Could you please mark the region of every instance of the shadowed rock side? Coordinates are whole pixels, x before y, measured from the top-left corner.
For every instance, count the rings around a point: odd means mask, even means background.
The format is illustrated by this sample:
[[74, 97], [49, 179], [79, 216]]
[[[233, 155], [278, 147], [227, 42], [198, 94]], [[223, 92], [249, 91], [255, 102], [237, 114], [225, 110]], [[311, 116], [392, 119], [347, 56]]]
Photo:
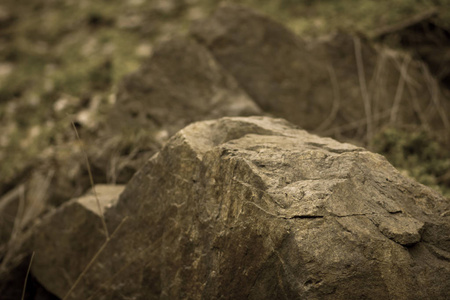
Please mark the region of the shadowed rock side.
[[[237, 117], [195, 123], [178, 132], [133, 178], [122, 193], [117, 204], [105, 213], [112, 238], [68, 298], [77, 299], [201, 299], [427, 299], [444, 299], [450, 292], [450, 221], [448, 215], [449, 204], [442, 196], [400, 174], [382, 157], [358, 147], [315, 136], [294, 127], [284, 120], [264, 117]], [[62, 297], [65, 293], [54, 287], [64, 282], [63, 278], [47, 281], [36, 272], [42, 284]], [[49, 247], [55, 247], [55, 243], [48, 242]], [[56, 253], [55, 249], [48, 249], [49, 253]], [[47, 238], [43, 232], [39, 238]]]
[[45, 217], [35, 226], [29, 246], [35, 254], [32, 266], [32, 273], [41, 282], [45, 282], [47, 290], [62, 298], [69, 288], [76, 282], [77, 278], [105, 241], [106, 236], [101, 218], [101, 212], [116, 204], [120, 193], [124, 190], [124, 185], [95, 185], [95, 195], [92, 190], [82, 197], [69, 201]]
[[374, 47], [364, 40], [345, 34], [339, 34], [330, 38], [313, 41], [307, 43], [279, 23], [245, 8], [234, 5], [223, 5], [209, 18], [193, 25], [191, 35], [208, 48], [220, 64], [235, 77], [243, 88], [263, 110], [288, 120], [308, 130], [315, 130], [325, 135], [368, 142], [379, 129], [387, 124], [391, 126], [412, 125], [443, 132], [448, 135], [450, 109], [449, 94], [444, 95], [437, 81], [433, 79], [425, 65], [409, 56], [396, 51]]

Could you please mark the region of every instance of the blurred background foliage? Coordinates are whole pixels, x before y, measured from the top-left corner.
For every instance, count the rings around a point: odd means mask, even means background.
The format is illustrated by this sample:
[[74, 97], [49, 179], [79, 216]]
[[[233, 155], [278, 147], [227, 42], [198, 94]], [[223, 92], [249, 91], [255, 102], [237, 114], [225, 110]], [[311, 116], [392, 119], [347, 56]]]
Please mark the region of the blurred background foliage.
[[[97, 130], [108, 107], [114, 103], [117, 84], [123, 76], [137, 69], [143, 60], [150, 57], [154, 44], [175, 34], [186, 33], [191, 22], [208, 16], [218, 5], [220, 1], [205, 0], [4, 0], [0, 4], [0, 121], [0, 178], [7, 182], [14, 182], [14, 178], [48, 153], [48, 145], [60, 145], [75, 140], [69, 124], [73, 117], [88, 134]], [[307, 40], [342, 31], [370, 36], [373, 32], [385, 26], [397, 23], [414, 15], [432, 8], [438, 8], [439, 14], [434, 23], [450, 30], [450, 0], [339, 0], [242, 0], [233, 2], [249, 6], [281, 22], [303, 38]], [[397, 167], [418, 180], [450, 195], [450, 189], [444, 182], [449, 182], [450, 154], [446, 146], [428, 133], [414, 130], [387, 129], [375, 137], [375, 150], [383, 154]], [[63, 155], [67, 148], [61, 148], [59, 155]], [[394, 42], [393, 47], [402, 47]]]

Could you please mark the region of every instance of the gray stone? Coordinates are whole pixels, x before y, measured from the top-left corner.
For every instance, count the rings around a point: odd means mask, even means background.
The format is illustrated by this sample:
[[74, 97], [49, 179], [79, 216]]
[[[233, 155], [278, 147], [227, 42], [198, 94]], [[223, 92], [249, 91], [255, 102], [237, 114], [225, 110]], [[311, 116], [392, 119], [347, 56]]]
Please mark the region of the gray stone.
[[[195, 123], [178, 132], [129, 182], [116, 205], [107, 210], [106, 218], [112, 237], [98, 253], [98, 237], [80, 234], [87, 245], [97, 240], [97, 245], [88, 251], [97, 255], [92, 265], [70, 294], [69, 299], [180, 299], [230, 299], [445, 299], [450, 292], [450, 218], [439, 216], [450, 208], [448, 201], [439, 194], [403, 176], [382, 157], [358, 147], [309, 134], [280, 119], [261, 117], [240, 118], [236, 117]], [[57, 295], [62, 297], [67, 286], [62, 276], [51, 281], [36, 273], [37, 278], [44, 286], [62, 284]], [[63, 245], [58, 243], [47, 243], [49, 258]], [[70, 242], [72, 233], [60, 230], [56, 239]]]

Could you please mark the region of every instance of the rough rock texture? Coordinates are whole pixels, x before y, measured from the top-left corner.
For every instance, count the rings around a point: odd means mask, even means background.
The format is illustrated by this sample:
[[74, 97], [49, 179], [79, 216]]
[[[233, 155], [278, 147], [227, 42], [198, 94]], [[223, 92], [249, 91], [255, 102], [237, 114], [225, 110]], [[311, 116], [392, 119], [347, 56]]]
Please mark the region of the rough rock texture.
[[[331, 139], [318, 137], [297, 129], [284, 120], [261, 117], [239, 118], [235, 117], [195, 123], [181, 130], [134, 176], [121, 195], [119, 201], [105, 213], [112, 236], [69, 297], [75, 299], [217, 299], [445, 299], [450, 293], [450, 220], [448, 216], [449, 203], [437, 193], [401, 175], [381, 156], [348, 144], [342, 144]], [[82, 250], [92, 253], [97, 251], [99, 237], [58, 228], [58, 236], [50, 236], [43, 232], [35, 242], [44, 245], [41, 255], [57, 253], [61, 242], [83, 237], [85, 246], [97, 241], [95, 248]], [[48, 277], [33, 271], [38, 280], [62, 298], [68, 283], [63, 275]], [[57, 275], [60, 268], [67, 269], [75, 252], [64, 252], [58, 256], [58, 269], [48, 268], [47, 272]], [[62, 210], [51, 217], [60, 220]], [[57, 242], [37, 242], [46, 238]], [[97, 227], [101, 228], [97, 217]]]
[[199, 22], [192, 28], [192, 36], [208, 48], [220, 64], [234, 76], [242, 87], [263, 110], [288, 120], [308, 130], [316, 130], [328, 136], [340, 137], [344, 136], [368, 142], [380, 127], [388, 123], [392, 126], [408, 124], [435, 130], [450, 129], [450, 103], [444, 98], [437, 82], [432, 77], [424, 64], [396, 51], [375, 48], [368, 42], [355, 36], [340, 34], [321, 41], [305, 42], [279, 23], [240, 6], [224, 5], [210, 18]]

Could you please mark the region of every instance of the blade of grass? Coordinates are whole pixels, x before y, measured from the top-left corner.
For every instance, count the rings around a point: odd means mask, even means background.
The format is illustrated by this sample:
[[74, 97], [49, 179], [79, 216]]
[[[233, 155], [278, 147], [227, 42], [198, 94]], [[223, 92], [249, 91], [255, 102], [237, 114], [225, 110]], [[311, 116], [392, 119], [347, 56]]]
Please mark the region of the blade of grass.
[[25, 299], [25, 295], [27, 283], [29, 275], [31, 268], [32, 263], [35, 253], [34, 251], [31, 256], [27, 272], [25, 279], [22, 293], [22, 298], [20, 299], [24, 300]]
[[71, 123], [76, 135], [77, 139], [80, 144], [85, 160], [89, 176], [92, 191], [96, 200], [97, 205], [98, 209], [102, 222], [106, 236], [107, 240], [110, 238], [106, 223], [100, 203], [98, 196], [96, 192], [95, 186], [91, 169], [87, 154], [82, 143], [79, 135], [74, 122], [72, 121]]
[[372, 124], [372, 112], [370, 96], [367, 87], [366, 81], [363, 61], [362, 56], [361, 42], [359, 37], [354, 37], [354, 45], [356, 62], [361, 93], [364, 106], [365, 115], [367, 120], [366, 123], [366, 138], [370, 150], [370, 144], [372, 140], [373, 135]]
[[80, 274], [74, 283], [66, 294], [63, 298], [62, 300], [67, 300], [70, 295], [81, 280], [93, 264], [102, 252], [106, 247], [111, 239], [113, 238], [115, 234], [122, 226], [127, 219], [129, 217], [125, 217], [117, 227], [112, 234], [110, 238], [107, 239], [102, 245], [84, 269]]

